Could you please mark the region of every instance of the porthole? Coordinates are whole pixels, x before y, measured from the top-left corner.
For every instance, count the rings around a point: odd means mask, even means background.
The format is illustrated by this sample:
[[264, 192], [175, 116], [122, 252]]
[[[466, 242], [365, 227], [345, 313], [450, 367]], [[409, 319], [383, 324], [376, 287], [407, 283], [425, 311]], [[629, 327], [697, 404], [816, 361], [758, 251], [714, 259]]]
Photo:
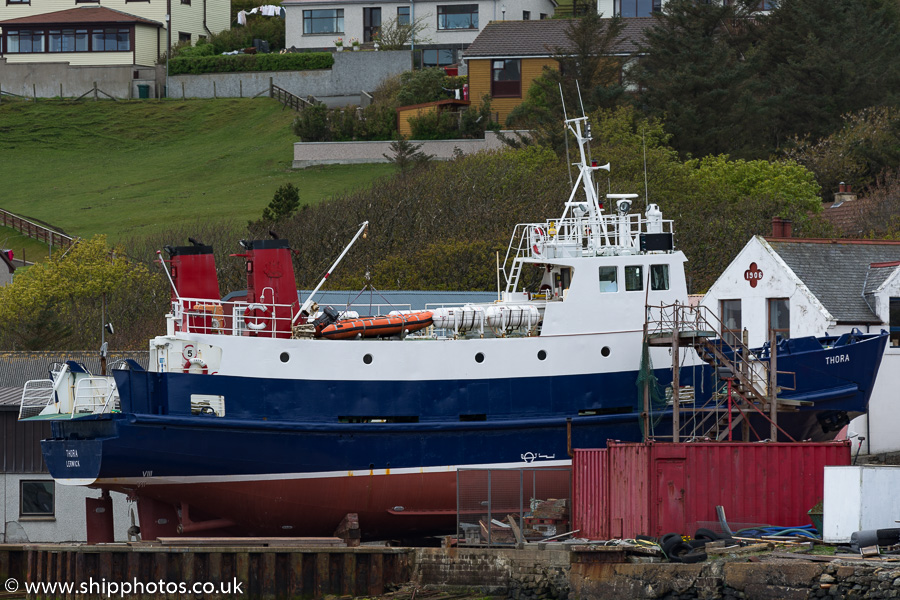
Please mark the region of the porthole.
[[611, 354], [609, 353], [611, 352], [609, 347], [603, 347], [601, 350], [601, 354], [603, 357], [607, 357]]
[[281, 362], [285, 363], [289, 362], [290, 358], [290, 357], [289, 353], [285, 352], [280, 353], [280, 358]]
[[546, 359], [547, 354], [545, 350], [540, 350], [537, 354], [537, 358], [542, 361]]
[[480, 352], [475, 355], [475, 361], [478, 363], [483, 363], [485, 358], [483, 353]]
[[373, 360], [373, 358], [371, 354], [365, 354], [363, 358], [363, 362], [366, 364], [371, 364]]

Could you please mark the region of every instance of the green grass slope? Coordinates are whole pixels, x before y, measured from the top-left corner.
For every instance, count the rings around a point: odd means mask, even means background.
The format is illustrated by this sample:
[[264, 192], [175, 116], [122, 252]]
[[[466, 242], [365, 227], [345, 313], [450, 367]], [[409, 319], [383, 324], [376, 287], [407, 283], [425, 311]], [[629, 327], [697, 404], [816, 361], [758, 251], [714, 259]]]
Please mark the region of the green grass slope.
[[267, 98], [170, 101], [75, 102], [71, 101], [15, 102], [5, 100], [0, 106], [0, 162], [3, 166], [0, 208], [53, 224], [71, 235], [108, 234], [112, 240], [139, 237], [163, 231], [173, 224], [198, 221], [258, 219], [279, 185], [290, 182], [299, 188], [302, 204], [314, 204], [339, 192], [366, 185], [393, 168], [386, 164], [321, 167], [299, 171], [292, 170], [293, 144], [296, 140], [289, 126], [296, 113]]

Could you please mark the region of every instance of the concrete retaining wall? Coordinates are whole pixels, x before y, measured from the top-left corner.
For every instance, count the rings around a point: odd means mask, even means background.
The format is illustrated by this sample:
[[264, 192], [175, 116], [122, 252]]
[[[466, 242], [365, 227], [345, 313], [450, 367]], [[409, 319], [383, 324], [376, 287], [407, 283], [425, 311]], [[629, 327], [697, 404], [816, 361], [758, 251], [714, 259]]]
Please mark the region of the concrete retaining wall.
[[[90, 91], [92, 99], [94, 82], [99, 90], [116, 98], [127, 98], [138, 97], [134, 81], [138, 79], [152, 82], [156, 77], [156, 69], [141, 68], [130, 65], [102, 66], [70, 66], [68, 62], [44, 63], [8, 63], [5, 58], [0, 58], [0, 91], [27, 97], [49, 98], [62, 96], [67, 98], [78, 97]], [[100, 99], [106, 98], [103, 94], [98, 93]]]
[[[294, 144], [294, 153], [293, 168], [299, 169], [315, 165], [328, 164], [382, 163], [390, 162], [384, 155], [392, 156], [393, 152], [390, 147], [393, 141], [360, 141], [358, 142], [298, 142]], [[492, 132], [487, 131], [483, 140], [475, 139], [411, 141], [416, 144], [422, 144], [421, 151], [434, 156], [438, 160], [450, 160], [457, 150], [465, 155], [484, 150], [492, 150], [506, 147], [499, 136], [504, 135], [512, 138], [516, 132], [510, 131]]]
[[170, 77], [170, 98], [207, 98], [218, 97], [251, 97], [262, 91], [268, 93], [270, 76], [274, 84], [300, 97], [313, 96], [358, 96], [362, 90], [374, 90], [384, 79], [412, 69], [412, 54], [408, 51], [392, 51], [388, 52], [343, 52], [334, 54], [335, 62], [331, 70], [222, 73], [195, 75], [179, 75]]
[[[170, 76], [168, 82], [168, 94], [170, 98], [252, 97], [262, 92], [268, 96], [270, 80], [276, 85], [302, 98], [311, 95], [319, 97], [359, 96], [362, 90], [373, 91], [384, 79], [412, 69], [412, 55], [411, 51], [365, 52], [336, 52], [333, 69], [294, 71], [222, 73]], [[139, 98], [138, 85], [148, 85], [150, 99], [161, 95], [166, 82], [164, 65], [152, 69], [129, 66], [101, 66], [89, 67], [71, 66], [67, 63], [46, 63], [10, 64], [0, 57], [0, 90], [22, 96], [43, 98], [58, 97], [62, 83], [62, 97], [77, 97], [92, 89], [95, 81], [100, 90], [116, 98]]]

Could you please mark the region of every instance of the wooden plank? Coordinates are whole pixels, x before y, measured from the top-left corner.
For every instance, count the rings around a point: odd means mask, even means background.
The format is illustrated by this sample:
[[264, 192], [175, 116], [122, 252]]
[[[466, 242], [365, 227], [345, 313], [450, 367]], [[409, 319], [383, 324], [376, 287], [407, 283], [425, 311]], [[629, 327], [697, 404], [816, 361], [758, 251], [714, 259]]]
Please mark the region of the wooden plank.
[[524, 539], [520, 529], [515, 519], [515, 515], [508, 515], [507, 519], [509, 523], [515, 537], [517, 544], [524, 544]]
[[316, 558], [315, 589], [315, 594], [317, 598], [322, 598], [328, 594], [333, 593], [329, 589], [329, 555], [326, 553], [317, 553]]
[[275, 600], [276, 568], [276, 553], [267, 552], [261, 555], [262, 578], [261, 585], [261, 598], [264, 600]]
[[356, 596], [357, 574], [357, 558], [356, 554], [351, 552], [343, 555], [343, 560], [341, 578], [341, 592], [343, 595]]
[[287, 597], [296, 598], [304, 596], [303, 581], [303, 566], [304, 554], [298, 552], [290, 553], [290, 571], [289, 584], [287, 592]]
[[726, 554], [743, 554], [771, 550], [774, 548], [774, 544], [770, 543], [762, 543], [758, 544], [751, 544], [746, 546], [740, 547], [712, 548], [706, 550], [707, 554], [715, 555]]

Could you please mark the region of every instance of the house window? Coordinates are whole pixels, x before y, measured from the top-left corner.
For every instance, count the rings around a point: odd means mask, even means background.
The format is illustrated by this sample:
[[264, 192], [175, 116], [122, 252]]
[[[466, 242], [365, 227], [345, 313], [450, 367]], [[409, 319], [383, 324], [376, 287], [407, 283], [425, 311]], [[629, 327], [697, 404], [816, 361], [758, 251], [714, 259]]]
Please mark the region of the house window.
[[104, 51], [131, 51], [130, 36], [130, 30], [126, 28], [106, 28], [92, 30], [92, 39], [91, 48], [93, 52]]
[[521, 97], [521, 64], [519, 59], [502, 59], [492, 61], [492, 71], [491, 94], [494, 97]]
[[523, 11], [523, 20], [530, 20], [531, 18], [530, 14], [531, 15], [530, 11]]
[[478, 29], [478, 4], [467, 4], [465, 5], [456, 5], [438, 6], [438, 30], [469, 29]]
[[890, 298], [889, 318], [890, 332], [890, 345], [893, 347], [900, 347], [900, 298]]
[[87, 29], [51, 29], [48, 33], [48, 52], [88, 52], [88, 34]]
[[604, 293], [611, 292], [618, 292], [617, 277], [617, 267], [599, 267], [599, 280], [600, 292]]
[[669, 290], [669, 270], [668, 265], [664, 264], [660, 265], [650, 265], [650, 287], [651, 291], [664, 291]]
[[454, 63], [454, 57], [453, 50], [449, 49], [431, 49], [422, 51], [422, 66], [425, 68], [450, 65]]
[[544, 20], [548, 18], [548, 14], [544, 13], [540, 13], [540, 20]]
[[625, 266], [625, 285], [626, 291], [642, 291], [643, 287], [642, 266]]
[[652, 13], [661, 11], [661, 0], [614, 0], [614, 15], [624, 17], [650, 17]]
[[30, 4], [30, 0], [6, 0], [6, 4], [8, 5], [15, 4], [22, 4], [26, 5]]
[[319, 9], [315, 10], [303, 10], [303, 34], [324, 34], [343, 33], [344, 25], [344, 9]]
[[374, 37], [376, 37], [381, 27], [381, 8], [363, 8], [363, 42], [372, 42]]
[[397, 25], [410, 25], [411, 21], [410, 16], [410, 7], [397, 7]]
[[44, 51], [44, 30], [9, 30], [6, 35], [6, 53], [40, 53]]
[[724, 300], [720, 301], [720, 311], [722, 327], [722, 338], [727, 345], [736, 346], [742, 341], [741, 300], [737, 300]]
[[39, 517], [54, 516], [55, 512], [55, 492], [54, 481], [50, 480], [30, 481], [24, 480], [20, 482], [20, 517]]
[[790, 338], [790, 313], [789, 308], [790, 306], [789, 299], [783, 298], [770, 298], [768, 301], [769, 327], [770, 331], [774, 331], [776, 335], [784, 339]]
[[179, 32], [178, 35], [178, 42], [181, 43], [185, 43], [190, 44], [191, 42], [191, 34], [189, 33]]

